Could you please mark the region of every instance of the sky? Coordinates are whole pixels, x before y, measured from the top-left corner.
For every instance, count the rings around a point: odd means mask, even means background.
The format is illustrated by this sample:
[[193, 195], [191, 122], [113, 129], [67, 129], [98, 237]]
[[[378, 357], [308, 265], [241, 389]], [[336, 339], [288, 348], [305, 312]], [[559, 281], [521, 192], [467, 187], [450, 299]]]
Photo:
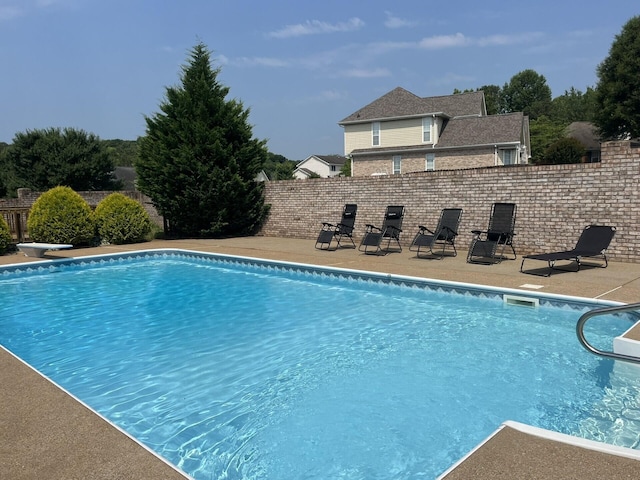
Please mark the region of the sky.
[[239, 99], [248, 110], [254, 137], [266, 141], [269, 151], [299, 161], [311, 155], [344, 154], [343, 131], [337, 122], [398, 86], [422, 97], [452, 94], [454, 90], [474, 89], [486, 85], [502, 86], [518, 73], [529, 68], [544, 76], [555, 98], [573, 87], [581, 91], [597, 86], [597, 67], [606, 57], [613, 42], [627, 21], [640, 13], [638, 0], [580, 0], [496, 1], [459, 0], [446, 2], [357, 0], [288, 1], [265, 0], [0, 0], [0, 142], [11, 143], [16, 133], [53, 127], [81, 129], [105, 139], [134, 140], [146, 133], [145, 118], [158, 113], [168, 87], [181, 85], [182, 68], [188, 64], [190, 50], [201, 41], [211, 52], [212, 68], [219, 69], [218, 81], [230, 89], [227, 99]]

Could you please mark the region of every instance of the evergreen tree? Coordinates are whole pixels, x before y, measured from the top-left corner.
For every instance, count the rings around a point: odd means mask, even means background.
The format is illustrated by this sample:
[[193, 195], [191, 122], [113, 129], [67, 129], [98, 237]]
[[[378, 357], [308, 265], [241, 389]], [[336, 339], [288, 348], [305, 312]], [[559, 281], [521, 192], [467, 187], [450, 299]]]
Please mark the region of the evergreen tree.
[[138, 188], [150, 197], [158, 210], [168, 223], [169, 234], [183, 236], [221, 236], [249, 234], [255, 232], [268, 213], [268, 206], [264, 205], [263, 184], [254, 180], [264, 164], [267, 154], [266, 143], [252, 138], [252, 129], [248, 122], [249, 109], [245, 110], [241, 102], [225, 99], [230, 89], [216, 80], [221, 69], [211, 69], [210, 53], [203, 43], [199, 43], [190, 52], [190, 61], [183, 69], [181, 86], [166, 88], [166, 99], [160, 106], [161, 111], [146, 119], [146, 135], [139, 140], [139, 158], [135, 165], [138, 176]]
[[599, 81], [596, 87], [598, 109], [595, 116], [595, 121], [604, 139], [621, 139], [629, 137], [634, 138], [640, 138], [640, 16], [635, 16], [625, 24], [620, 34], [615, 39], [610, 49], [608, 57], [598, 66], [597, 72]]

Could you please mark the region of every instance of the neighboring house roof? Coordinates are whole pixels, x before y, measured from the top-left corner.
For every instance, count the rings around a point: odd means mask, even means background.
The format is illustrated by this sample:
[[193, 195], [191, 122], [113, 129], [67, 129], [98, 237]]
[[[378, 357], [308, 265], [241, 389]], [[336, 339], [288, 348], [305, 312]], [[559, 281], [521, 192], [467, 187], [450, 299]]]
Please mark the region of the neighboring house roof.
[[437, 114], [444, 117], [454, 117], [472, 115], [486, 115], [486, 109], [483, 91], [432, 97], [419, 97], [400, 87], [398, 87], [340, 121], [340, 125], [353, 123], [370, 122], [374, 120]]
[[478, 117], [469, 117], [455, 118], [448, 121], [442, 131], [436, 149], [441, 148], [465, 146], [473, 146], [493, 144], [499, 144], [519, 142], [523, 131], [523, 125], [525, 117], [521, 111], [516, 113]]
[[[347, 160], [346, 157], [338, 155], [311, 155], [304, 160], [298, 163], [293, 173], [294, 177], [298, 173], [308, 177], [314, 174], [322, 176], [328, 176], [337, 175], [338, 172]], [[320, 171], [316, 171], [320, 163], [321, 166]]]
[[258, 182], [263, 182], [270, 181], [270, 180], [267, 174], [264, 170], [261, 170], [256, 176], [254, 180]]
[[333, 165], [342, 166], [345, 162], [347, 160], [346, 157], [338, 155], [311, 155], [311, 156], [302, 161], [297, 164], [297, 168], [299, 167], [308, 161], [312, 159], [318, 159], [327, 164], [328, 165]]
[[566, 128], [565, 133], [566, 137], [574, 138], [580, 142], [587, 150], [600, 150], [600, 140], [596, 126], [589, 122], [573, 122]]
[[314, 174], [317, 175], [317, 172], [314, 172], [306, 168], [302, 167], [297, 167], [293, 173], [300, 173], [307, 177], [310, 177], [314, 175]]

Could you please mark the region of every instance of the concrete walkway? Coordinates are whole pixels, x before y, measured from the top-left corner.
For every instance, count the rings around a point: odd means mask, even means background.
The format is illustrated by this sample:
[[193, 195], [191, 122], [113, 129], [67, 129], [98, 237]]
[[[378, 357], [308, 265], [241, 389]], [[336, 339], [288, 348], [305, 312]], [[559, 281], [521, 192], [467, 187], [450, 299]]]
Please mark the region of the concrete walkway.
[[[134, 478], [138, 479], [185, 478], [179, 472], [125, 435], [4, 350], [0, 349], [0, 468], [3, 478], [20, 479], [90, 479]], [[246, 237], [233, 239], [157, 241], [137, 245], [111, 246], [50, 252], [44, 260], [123, 252], [144, 249], [175, 248], [227, 254], [461, 282], [630, 303], [640, 302], [640, 265], [611, 262], [608, 268], [584, 268], [578, 273], [557, 273], [548, 278], [519, 273], [520, 259], [489, 266], [466, 264], [466, 251], [460, 251], [458, 257], [441, 260], [418, 259], [408, 250], [379, 257], [362, 254], [353, 248], [329, 252], [315, 250], [313, 240], [264, 237]], [[640, 478], [640, 462], [613, 455], [595, 453], [556, 441], [544, 440], [505, 428], [447, 476], [447, 480], [470, 478], [478, 479], [525, 478], [542, 480], [560, 478]], [[0, 255], [0, 265], [41, 261], [21, 254]]]

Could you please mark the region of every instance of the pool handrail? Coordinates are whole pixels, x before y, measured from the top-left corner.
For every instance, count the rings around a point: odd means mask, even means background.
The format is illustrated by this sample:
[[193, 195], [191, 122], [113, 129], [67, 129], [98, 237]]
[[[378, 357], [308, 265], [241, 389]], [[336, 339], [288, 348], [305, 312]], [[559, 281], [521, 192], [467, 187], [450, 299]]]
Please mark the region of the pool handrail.
[[589, 319], [593, 317], [602, 315], [628, 312], [640, 310], [640, 303], [629, 304], [599, 308], [584, 313], [579, 319], [576, 326], [576, 331], [578, 339], [584, 348], [590, 352], [601, 357], [633, 363], [640, 364], [640, 357], [601, 350], [595, 347], [588, 342], [584, 334], [584, 326]]

